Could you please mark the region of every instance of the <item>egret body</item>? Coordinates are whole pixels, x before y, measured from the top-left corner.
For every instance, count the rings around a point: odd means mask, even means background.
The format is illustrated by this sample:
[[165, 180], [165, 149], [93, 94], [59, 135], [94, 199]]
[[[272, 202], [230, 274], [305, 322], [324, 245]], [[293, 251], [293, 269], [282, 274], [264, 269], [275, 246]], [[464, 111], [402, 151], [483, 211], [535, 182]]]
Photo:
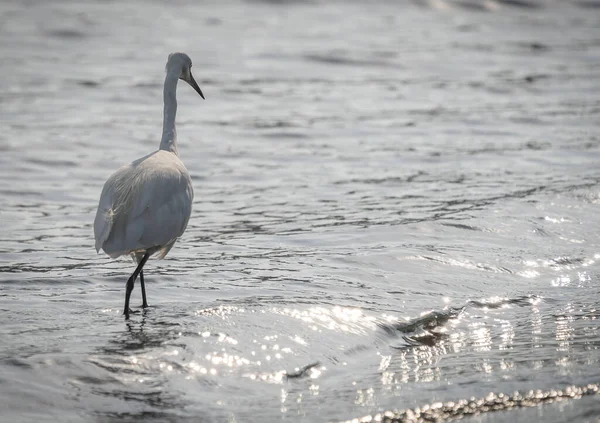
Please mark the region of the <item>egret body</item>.
[[107, 179], [102, 191], [94, 223], [95, 245], [97, 252], [101, 249], [112, 258], [127, 255], [131, 256], [138, 265], [127, 281], [124, 311], [124, 316], [129, 317], [129, 302], [136, 278], [140, 276], [143, 304], [143, 308], [148, 307], [144, 282], [143, 268], [150, 255], [158, 254], [158, 258], [164, 258], [177, 240], [185, 232], [191, 212], [193, 197], [193, 190], [190, 175], [178, 155], [175, 121], [177, 105], [176, 98], [176, 89], [179, 78], [186, 81], [204, 98], [203, 94], [191, 74], [192, 61], [185, 53], [173, 53], [168, 57], [164, 87], [164, 102], [163, 131], [159, 149], [120, 168]]

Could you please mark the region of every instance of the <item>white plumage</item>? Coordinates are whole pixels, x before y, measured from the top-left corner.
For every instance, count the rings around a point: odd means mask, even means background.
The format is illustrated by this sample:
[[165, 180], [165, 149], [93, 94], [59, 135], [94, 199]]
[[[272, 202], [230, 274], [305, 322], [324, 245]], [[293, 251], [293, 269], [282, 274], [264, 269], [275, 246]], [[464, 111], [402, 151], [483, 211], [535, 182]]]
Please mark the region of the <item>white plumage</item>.
[[103, 249], [105, 253], [114, 258], [122, 255], [140, 252], [159, 247], [159, 258], [163, 258], [176, 240], [185, 230], [190, 216], [193, 197], [193, 190], [189, 174], [180, 159], [173, 153], [160, 150], [122, 167], [107, 180], [102, 193], [95, 223], [96, 251]]
[[94, 224], [95, 244], [97, 252], [101, 249], [112, 258], [130, 254], [138, 264], [136, 269], [127, 282], [124, 315], [129, 316], [129, 299], [136, 277], [140, 274], [143, 300], [143, 307], [147, 307], [143, 274], [143, 266], [151, 255], [158, 253], [158, 258], [164, 258], [176, 241], [185, 232], [191, 212], [193, 197], [193, 190], [190, 175], [178, 155], [175, 126], [177, 81], [181, 79], [187, 82], [204, 98], [191, 73], [191, 59], [183, 53], [173, 53], [168, 57], [164, 90], [164, 110], [163, 133], [159, 150], [122, 167], [109, 177], [103, 188]]

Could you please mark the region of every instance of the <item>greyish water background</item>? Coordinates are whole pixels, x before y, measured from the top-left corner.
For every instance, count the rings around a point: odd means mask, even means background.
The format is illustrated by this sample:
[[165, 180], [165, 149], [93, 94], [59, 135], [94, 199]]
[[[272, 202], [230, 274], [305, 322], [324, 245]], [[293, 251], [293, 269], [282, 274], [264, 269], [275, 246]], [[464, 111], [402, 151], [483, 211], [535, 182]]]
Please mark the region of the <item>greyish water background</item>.
[[[5, 422], [151, 421], [323, 421], [355, 418], [389, 409], [533, 389], [548, 390], [600, 382], [600, 212], [600, 3], [591, 1], [455, 2], [173, 2], [14, 1], [0, 4], [0, 151], [0, 417]], [[157, 148], [161, 129], [163, 67], [169, 51], [189, 52], [206, 102], [181, 83], [178, 122], [181, 157], [192, 174], [196, 197], [188, 230], [164, 262], [151, 260], [146, 267], [150, 309], [125, 322], [121, 314], [126, 280], [133, 267], [127, 259], [112, 261], [94, 251], [92, 224], [102, 183], [118, 167]], [[467, 421], [594, 421], [600, 413], [598, 395], [552, 405], [482, 415]], [[132, 299], [136, 308], [141, 301], [137, 285]]]

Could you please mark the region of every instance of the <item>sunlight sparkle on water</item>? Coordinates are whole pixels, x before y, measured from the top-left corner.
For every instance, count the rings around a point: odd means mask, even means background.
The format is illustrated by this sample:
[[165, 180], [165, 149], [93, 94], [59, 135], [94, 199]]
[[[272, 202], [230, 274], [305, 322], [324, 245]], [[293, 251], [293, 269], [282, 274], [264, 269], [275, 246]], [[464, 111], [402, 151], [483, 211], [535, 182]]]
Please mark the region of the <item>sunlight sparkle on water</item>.
[[551, 281], [551, 285], [555, 287], [562, 287], [569, 286], [571, 282], [571, 278], [567, 275], [563, 275]]
[[566, 221], [568, 221], [563, 218], [554, 218], [547, 216], [545, 216], [544, 220], [554, 223], [562, 223]]
[[523, 271], [519, 271], [518, 274], [523, 277], [531, 279], [536, 277], [540, 275], [540, 273], [534, 270], [525, 270]]
[[309, 328], [318, 332], [324, 329], [334, 331], [358, 334], [364, 334], [367, 329], [371, 330], [375, 329], [375, 317], [365, 315], [361, 309], [336, 306], [331, 309], [323, 307], [312, 307], [306, 310], [293, 309], [289, 308], [273, 308], [271, 311], [276, 314], [279, 314], [295, 318], [307, 323]]

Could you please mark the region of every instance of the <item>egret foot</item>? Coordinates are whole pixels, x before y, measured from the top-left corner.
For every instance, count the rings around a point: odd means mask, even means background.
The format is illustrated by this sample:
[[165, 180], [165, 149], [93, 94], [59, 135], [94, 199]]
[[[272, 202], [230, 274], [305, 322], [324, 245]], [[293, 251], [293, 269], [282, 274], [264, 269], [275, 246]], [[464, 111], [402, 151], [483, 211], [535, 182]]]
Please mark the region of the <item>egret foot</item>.
[[125, 311], [123, 314], [127, 320], [130, 316], [130, 314], [138, 314], [141, 312], [138, 310], [135, 311], [129, 308], [126, 313]]

